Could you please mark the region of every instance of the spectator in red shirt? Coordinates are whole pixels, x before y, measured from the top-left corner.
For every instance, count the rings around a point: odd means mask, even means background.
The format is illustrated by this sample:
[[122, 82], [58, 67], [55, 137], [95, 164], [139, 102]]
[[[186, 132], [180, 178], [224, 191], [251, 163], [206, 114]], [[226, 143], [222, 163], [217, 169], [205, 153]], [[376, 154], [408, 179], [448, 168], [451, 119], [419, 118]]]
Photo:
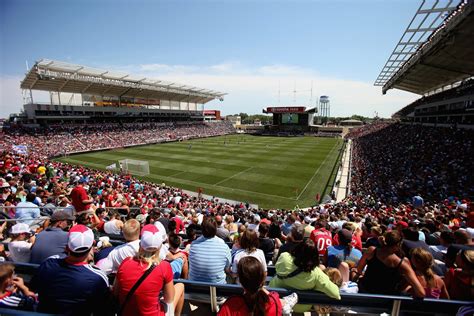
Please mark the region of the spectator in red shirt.
[[78, 215], [89, 210], [91, 202], [92, 203], [93, 203], [93, 199], [88, 196], [87, 191], [84, 189], [83, 184], [87, 181], [83, 178], [81, 178], [78, 183], [78, 184], [71, 192], [70, 196], [72, 201], [72, 205], [74, 206], [76, 215]]
[[293, 307], [297, 302], [297, 296], [295, 293], [280, 300], [278, 292], [270, 292], [263, 287], [266, 274], [260, 261], [256, 258], [251, 256], [241, 258], [237, 266], [239, 280], [244, 290], [243, 294], [228, 298], [219, 311], [218, 316], [243, 316], [252, 315], [256, 316], [271, 315], [279, 315], [291, 313]]
[[457, 269], [451, 268], [446, 272], [445, 279], [446, 288], [448, 289], [448, 292], [451, 299], [462, 300], [466, 300], [470, 301], [474, 300], [474, 289], [472, 285], [474, 282], [474, 250], [469, 250], [465, 249], [460, 251], [457, 255], [456, 259]]
[[317, 247], [319, 255], [321, 256], [325, 255], [326, 251], [326, 249], [330, 246], [332, 246], [332, 235], [330, 231], [328, 230], [329, 226], [326, 221], [319, 221], [315, 224], [315, 228], [311, 233], [310, 238], [314, 243]]
[[173, 210], [170, 214], [170, 217], [172, 221], [176, 222], [176, 227], [175, 231], [177, 235], [178, 234], [184, 231], [185, 228], [184, 225], [183, 221], [178, 217], [174, 211]]
[[[184, 286], [180, 283], [173, 285], [173, 273], [169, 262], [160, 260], [159, 255], [163, 241], [162, 234], [155, 225], [149, 224], [143, 227], [141, 235], [139, 252], [136, 256], [125, 259], [120, 266], [115, 279], [114, 290], [114, 294], [118, 297], [120, 304], [121, 315], [165, 315], [165, 308], [159, 300], [160, 291], [163, 290], [164, 295], [163, 302], [167, 304], [173, 304], [175, 311], [175, 315], [180, 315], [184, 304]], [[148, 269], [153, 269], [136, 290], [131, 297], [128, 297], [130, 290]]]

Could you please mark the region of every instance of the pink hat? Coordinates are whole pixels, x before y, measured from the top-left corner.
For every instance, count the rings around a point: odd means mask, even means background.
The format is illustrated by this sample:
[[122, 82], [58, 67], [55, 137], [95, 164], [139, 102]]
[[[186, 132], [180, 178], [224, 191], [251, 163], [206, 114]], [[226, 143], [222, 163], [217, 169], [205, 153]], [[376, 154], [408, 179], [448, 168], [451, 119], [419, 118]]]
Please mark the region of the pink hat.
[[145, 250], [146, 251], [154, 251], [158, 250], [161, 246], [163, 242], [162, 234], [159, 231], [157, 227], [151, 224], [148, 224], [143, 227], [141, 234], [140, 244], [141, 248]]
[[68, 237], [68, 246], [69, 250], [76, 253], [80, 253], [88, 251], [93, 245], [94, 241], [94, 235], [91, 229], [90, 229], [84, 225], [79, 224], [72, 227], [69, 232]]

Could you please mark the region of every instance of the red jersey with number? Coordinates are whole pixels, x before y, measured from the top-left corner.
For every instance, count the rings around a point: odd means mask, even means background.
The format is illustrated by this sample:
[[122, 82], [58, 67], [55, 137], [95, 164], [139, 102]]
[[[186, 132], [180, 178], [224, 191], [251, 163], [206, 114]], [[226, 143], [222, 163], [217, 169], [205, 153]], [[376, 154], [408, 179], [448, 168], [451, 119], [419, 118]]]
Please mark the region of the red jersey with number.
[[313, 230], [310, 236], [310, 238], [315, 244], [318, 250], [319, 255], [323, 255], [326, 253], [326, 249], [330, 246], [332, 246], [332, 237], [331, 232], [330, 232], [323, 228], [319, 229], [317, 229]]

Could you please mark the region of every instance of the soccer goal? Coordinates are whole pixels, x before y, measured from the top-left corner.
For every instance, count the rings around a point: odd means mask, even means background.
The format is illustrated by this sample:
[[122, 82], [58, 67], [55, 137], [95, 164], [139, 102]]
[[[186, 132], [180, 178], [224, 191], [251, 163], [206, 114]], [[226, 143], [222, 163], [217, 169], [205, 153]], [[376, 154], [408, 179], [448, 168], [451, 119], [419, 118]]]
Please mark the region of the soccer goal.
[[123, 160], [119, 160], [120, 166], [120, 170], [121, 168], [122, 172], [143, 176], [145, 175], [149, 175], [149, 165], [148, 161], [137, 160], [131, 159], [125, 159]]

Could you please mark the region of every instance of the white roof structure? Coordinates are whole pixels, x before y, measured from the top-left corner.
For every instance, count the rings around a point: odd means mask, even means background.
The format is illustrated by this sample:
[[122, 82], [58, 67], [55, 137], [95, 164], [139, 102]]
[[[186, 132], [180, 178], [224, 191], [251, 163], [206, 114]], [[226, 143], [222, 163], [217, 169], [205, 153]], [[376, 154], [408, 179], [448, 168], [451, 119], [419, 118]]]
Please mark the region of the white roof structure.
[[401, 37], [376, 80], [374, 86], [382, 86], [383, 93], [392, 88], [400, 89], [419, 94], [424, 94], [444, 86], [471, 77], [474, 64], [472, 56], [473, 52], [473, 6], [474, 0], [423, 0], [420, 6]]
[[194, 87], [172, 82], [167, 82], [160, 80], [143, 77], [139, 77], [124, 73], [93, 68], [64, 62], [45, 59], [42, 59], [34, 64], [21, 83], [21, 89], [51, 91], [106, 96], [126, 97], [187, 102], [203, 104], [215, 99], [222, 100], [225, 93], [212, 90]]

